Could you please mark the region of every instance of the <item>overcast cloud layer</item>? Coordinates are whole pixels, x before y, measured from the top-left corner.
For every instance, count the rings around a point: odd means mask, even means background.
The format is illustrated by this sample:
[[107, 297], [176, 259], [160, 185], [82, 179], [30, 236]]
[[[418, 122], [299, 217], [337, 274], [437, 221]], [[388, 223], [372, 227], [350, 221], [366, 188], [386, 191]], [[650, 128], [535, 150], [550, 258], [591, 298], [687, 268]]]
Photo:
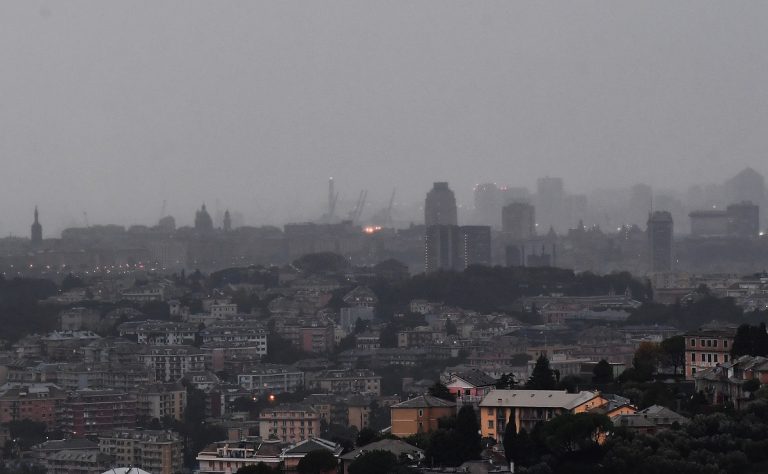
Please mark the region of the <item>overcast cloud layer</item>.
[[414, 1], [57, 1], [3, 0], [0, 4], [0, 157], [3, 181], [0, 190], [0, 234], [27, 233], [33, 205], [40, 205], [47, 236], [81, 221], [86, 210], [91, 223], [154, 223], [160, 215], [163, 200], [180, 225], [189, 224], [199, 203], [241, 211], [250, 225], [316, 217], [324, 204], [327, 177], [334, 176], [343, 198], [352, 199], [365, 187], [371, 200], [386, 201], [393, 186], [398, 188], [398, 201], [421, 199], [434, 180], [449, 180], [460, 200], [470, 205], [472, 185], [486, 181], [533, 187], [538, 176], [562, 176], [571, 192], [643, 182], [668, 187], [721, 180], [748, 165], [768, 175], [768, 2], [646, 1], [628, 2]]

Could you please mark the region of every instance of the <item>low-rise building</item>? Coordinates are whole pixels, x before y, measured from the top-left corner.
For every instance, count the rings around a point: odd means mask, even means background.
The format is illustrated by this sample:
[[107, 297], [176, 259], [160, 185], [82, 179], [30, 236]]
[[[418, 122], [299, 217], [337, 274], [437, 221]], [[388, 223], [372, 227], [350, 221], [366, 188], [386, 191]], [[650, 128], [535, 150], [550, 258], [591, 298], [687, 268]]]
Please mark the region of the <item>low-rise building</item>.
[[493, 438], [498, 442], [502, 442], [507, 423], [515, 423], [516, 433], [523, 429], [530, 432], [537, 423], [545, 422], [563, 413], [576, 413], [585, 412], [604, 405], [607, 401], [596, 392], [584, 391], [572, 394], [565, 391], [549, 390], [491, 390], [480, 403], [480, 426], [483, 437]]
[[434, 431], [438, 428], [438, 421], [442, 418], [449, 417], [455, 414], [457, 405], [453, 402], [445, 400], [429, 395], [423, 395], [390, 406], [392, 427], [391, 432], [394, 436], [405, 437], [419, 433], [428, 433]]

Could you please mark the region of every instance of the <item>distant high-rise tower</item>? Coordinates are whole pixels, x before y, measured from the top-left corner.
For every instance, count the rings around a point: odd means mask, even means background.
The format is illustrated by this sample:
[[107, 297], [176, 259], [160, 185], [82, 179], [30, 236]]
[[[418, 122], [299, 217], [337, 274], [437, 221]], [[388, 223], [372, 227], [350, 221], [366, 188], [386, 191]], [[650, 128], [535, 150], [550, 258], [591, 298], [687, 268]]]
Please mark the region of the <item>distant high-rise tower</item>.
[[232, 227], [231, 217], [228, 208], [225, 212], [223, 220], [223, 228], [224, 232], [228, 232], [231, 231]]
[[673, 221], [671, 213], [667, 211], [656, 211], [649, 215], [647, 223], [647, 230], [649, 246], [650, 268], [651, 272], [666, 272], [671, 270], [672, 264], [672, 249]]
[[462, 254], [463, 246], [462, 235], [458, 226], [454, 225], [432, 225], [427, 227], [425, 237], [425, 270], [427, 273], [442, 270], [450, 270], [459, 271], [464, 269], [464, 259]]
[[196, 212], [195, 221], [195, 225], [194, 223], [195, 230], [203, 232], [212, 231], [213, 229], [213, 222], [211, 217], [207, 211], [204, 203], [200, 210]]
[[36, 205], [34, 212], [34, 221], [31, 227], [31, 243], [36, 246], [42, 244], [42, 227], [39, 221], [38, 209]]
[[760, 214], [759, 207], [751, 202], [746, 201], [729, 205], [726, 210], [728, 222], [728, 234], [732, 236], [739, 237], [753, 238], [758, 236], [760, 231], [759, 218]]
[[534, 237], [536, 233], [535, 226], [535, 209], [533, 205], [523, 202], [514, 202], [502, 208], [502, 230], [507, 238], [514, 240], [524, 240]]
[[553, 226], [560, 229], [567, 228], [565, 210], [566, 206], [564, 186], [562, 178], [550, 177], [538, 178], [537, 185], [536, 206], [539, 216], [540, 223], [546, 228]]
[[473, 222], [477, 224], [490, 225], [495, 228], [499, 228], [499, 216], [502, 204], [502, 192], [496, 184], [492, 183], [485, 183], [476, 186], [474, 190], [474, 205]]
[[462, 241], [463, 258], [465, 267], [472, 265], [480, 265], [491, 266], [491, 226], [462, 226], [460, 229]]
[[458, 225], [456, 200], [453, 192], [448, 186], [448, 182], [435, 182], [432, 189], [427, 193], [425, 204], [425, 225], [429, 227], [435, 225], [450, 225], [454, 226]]

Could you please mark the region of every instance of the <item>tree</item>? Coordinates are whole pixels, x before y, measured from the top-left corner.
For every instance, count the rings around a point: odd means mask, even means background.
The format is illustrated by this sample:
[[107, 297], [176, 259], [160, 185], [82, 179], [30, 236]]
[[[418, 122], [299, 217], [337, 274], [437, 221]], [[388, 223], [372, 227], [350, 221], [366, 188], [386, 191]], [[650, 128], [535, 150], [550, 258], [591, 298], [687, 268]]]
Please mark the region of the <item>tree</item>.
[[507, 374], [502, 373], [502, 374], [497, 381], [495, 385], [495, 389], [512, 389], [516, 386], [517, 382], [515, 379], [514, 374], [511, 372]]
[[550, 452], [560, 454], [583, 450], [597, 445], [601, 437], [608, 433], [613, 426], [610, 418], [603, 414], [587, 413], [580, 413], [576, 414], [566, 413], [554, 418], [541, 426], [539, 437], [544, 443]]
[[397, 471], [398, 460], [394, 454], [388, 451], [382, 450], [373, 450], [375, 451], [366, 452], [359, 456], [349, 465], [349, 474], [389, 474]]
[[264, 463], [260, 461], [258, 464], [245, 466], [237, 470], [235, 474], [279, 474], [279, 470], [273, 469]]
[[504, 452], [507, 461], [515, 466], [527, 466], [532, 458], [532, 452], [534, 448], [532, 440], [525, 429], [521, 429], [519, 433], [516, 430], [516, 426], [513, 418], [510, 419], [506, 426], [503, 441]]
[[463, 461], [479, 459], [482, 448], [481, 442], [480, 427], [473, 407], [469, 405], [463, 405], [458, 413], [456, 419], [455, 429], [461, 443], [461, 456]]
[[557, 382], [554, 371], [550, 368], [549, 361], [543, 354], [537, 360], [530, 377], [526, 385], [526, 389], [547, 390], [553, 390], [557, 387]]
[[746, 324], [739, 326], [733, 342], [731, 352], [734, 357], [743, 355], [760, 356], [764, 356], [768, 355], [768, 334], [765, 323], [761, 323], [757, 326], [753, 326]]
[[297, 468], [299, 474], [328, 474], [335, 473], [337, 468], [338, 462], [335, 456], [330, 452], [324, 449], [309, 451], [299, 462]]
[[370, 428], [364, 427], [358, 434], [356, 444], [358, 446], [364, 446], [373, 442], [380, 440], [381, 438], [378, 432]]
[[633, 360], [633, 367], [636, 373], [635, 375], [638, 380], [643, 381], [651, 379], [654, 373], [656, 373], [659, 362], [659, 356], [660, 352], [658, 344], [649, 342], [641, 342], [635, 353]]
[[292, 262], [295, 267], [307, 273], [312, 274], [339, 273], [348, 268], [349, 263], [344, 256], [330, 252], [322, 252], [320, 253], [307, 254]]
[[663, 340], [659, 346], [661, 362], [665, 365], [673, 367], [673, 374], [677, 376], [678, 368], [685, 368], [685, 340], [684, 336], [673, 336], [673, 337]]
[[429, 444], [426, 453], [427, 459], [436, 465], [449, 466], [454, 467], [460, 465], [463, 461], [462, 453], [463, 449], [462, 444], [462, 440], [455, 429], [438, 429], [431, 434]]
[[593, 382], [602, 384], [612, 382], [614, 378], [613, 370], [610, 364], [604, 359], [602, 359], [597, 363], [593, 369]]
[[449, 390], [445, 385], [439, 382], [435, 382], [428, 390], [429, 395], [446, 400], [455, 401], [455, 397]]

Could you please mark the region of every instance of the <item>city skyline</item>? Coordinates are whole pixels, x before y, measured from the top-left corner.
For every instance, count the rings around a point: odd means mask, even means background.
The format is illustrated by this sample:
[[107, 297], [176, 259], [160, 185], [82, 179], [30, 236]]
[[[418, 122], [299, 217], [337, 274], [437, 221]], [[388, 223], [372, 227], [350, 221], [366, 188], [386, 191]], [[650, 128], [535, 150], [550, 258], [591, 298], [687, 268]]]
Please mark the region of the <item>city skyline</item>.
[[686, 2], [673, 9], [660, 2], [626, 5], [525, 4], [429, 2], [400, 9], [372, 2], [319, 5], [256, 2], [238, 9], [175, 2], [144, 8], [89, 2], [54, 5], [12, 1], [0, 5], [0, 55], [13, 72], [0, 78], [5, 95], [0, 108], [0, 122], [5, 138], [0, 145], [5, 182], [0, 192], [0, 235], [27, 233], [29, 209], [36, 204], [47, 211], [49, 229], [61, 229], [82, 221], [84, 210], [92, 222], [155, 222], [165, 200], [168, 213], [182, 219], [190, 202], [206, 202], [211, 210], [238, 209], [250, 224], [314, 219], [329, 176], [336, 177], [341, 199], [353, 202], [361, 189], [369, 190], [369, 202], [386, 203], [394, 186], [400, 202], [415, 202], [433, 181], [450, 181], [462, 206], [472, 204], [472, 185], [490, 181], [533, 189], [538, 176], [562, 176], [571, 194], [644, 182], [658, 188], [683, 188], [695, 182], [714, 182], [747, 165], [766, 175], [766, 92], [768, 35], [763, 26], [768, 6]]

